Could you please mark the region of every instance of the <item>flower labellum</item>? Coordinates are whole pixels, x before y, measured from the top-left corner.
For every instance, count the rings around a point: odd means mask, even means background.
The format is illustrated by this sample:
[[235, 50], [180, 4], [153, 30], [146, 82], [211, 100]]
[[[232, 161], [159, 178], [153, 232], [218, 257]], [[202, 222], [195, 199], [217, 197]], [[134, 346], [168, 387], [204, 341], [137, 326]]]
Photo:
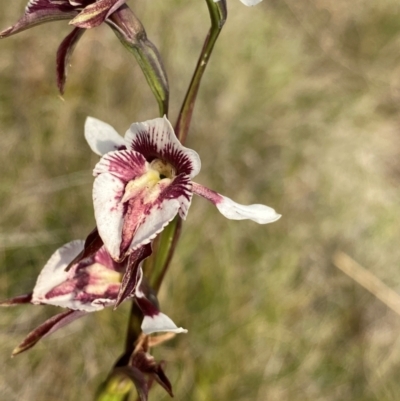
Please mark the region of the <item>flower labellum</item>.
[[107, 306], [116, 305], [121, 287], [121, 281], [130, 262], [134, 267], [133, 279], [129, 281], [130, 293], [124, 293], [123, 299], [133, 297], [144, 315], [142, 330], [145, 334], [160, 332], [182, 333], [187, 331], [177, 327], [170, 318], [160, 312], [157, 305], [146, 297], [146, 288], [143, 282], [143, 275], [141, 263], [151, 252], [151, 244], [147, 245], [150, 251], [137, 252], [138, 258], [137, 263], [132, 262], [133, 253], [125, 263], [116, 263], [103, 246], [95, 254], [72, 265], [67, 272], [66, 267], [84, 250], [84, 241], [72, 241], [57, 250], [51, 257], [40, 273], [32, 294], [17, 297], [1, 302], [0, 306], [12, 306], [24, 303], [56, 305], [69, 310], [59, 314], [49, 319], [30, 333], [20, 345], [14, 350], [13, 356], [35, 345], [39, 340], [80, 317], [88, 313], [101, 310]]
[[102, 157], [93, 171], [95, 178], [93, 190], [94, 211], [99, 234], [107, 250], [115, 261], [121, 261], [136, 249], [150, 242], [178, 213], [182, 220], [186, 218], [193, 194], [197, 194], [212, 202], [225, 217], [235, 220], [249, 219], [261, 224], [274, 222], [281, 217], [274, 209], [264, 205], [241, 205], [191, 180], [199, 173], [201, 166], [199, 155], [194, 151], [181, 145], [170, 123], [166, 117], [133, 124], [123, 138], [109, 125], [89, 116], [85, 125], [85, 136], [92, 150]]

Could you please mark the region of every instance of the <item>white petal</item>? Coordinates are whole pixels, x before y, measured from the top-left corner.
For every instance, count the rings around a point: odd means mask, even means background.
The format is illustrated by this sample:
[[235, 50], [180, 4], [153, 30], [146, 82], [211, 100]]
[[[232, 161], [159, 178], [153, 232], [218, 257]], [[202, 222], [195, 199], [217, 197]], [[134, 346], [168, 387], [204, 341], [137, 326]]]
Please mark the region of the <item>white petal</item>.
[[159, 332], [187, 333], [187, 330], [182, 328], [178, 328], [172, 320], [166, 315], [161, 312], [151, 317], [149, 316], [145, 316], [142, 323], [141, 328], [144, 334], [149, 334]]
[[221, 214], [222, 214], [229, 219], [238, 220], [249, 219], [254, 221], [260, 224], [265, 224], [274, 222], [278, 220], [282, 215], [276, 213], [274, 209], [265, 205], [258, 204], [248, 205], [242, 205], [235, 202], [229, 198], [221, 195], [222, 201], [216, 205]]
[[240, 0], [241, 2], [247, 6], [254, 6], [260, 3], [263, 0]]
[[109, 173], [105, 173], [100, 175], [95, 179], [93, 189], [93, 197], [95, 217], [100, 237], [101, 237], [107, 250], [114, 260], [118, 260], [120, 255], [121, 236], [123, 223], [123, 205], [121, 201], [124, 191], [124, 183]]
[[61, 247], [53, 254], [44, 267], [39, 275], [33, 291], [32, 300], [33, 305], [41, 303], [47, 304], [58, 305], [58, 303], [54, 304], [53, 300], [48, 300], [44, 297], [48, 292], [65, 281], [68, 277], [68, 272], [64, 271], [68, 264], [84, 249], [84, 241], [78, 240], [69, 243]]
[[235, 202], [229, 198], [224, 196], [201, 185], [193, 182], [192, 188], [194, 193], [205, 198], [214, 204], [223, 215], [229, 219], [238, 220], [250, 219], [260, 224], [265, 224], [277, 221], [282, 216], [276, 213], [274, 209], [267, 206], [259, 204], [247, 205], [242, 205]]
[[122, 147], [126, 147], [126, 143], [123, 137], [119, 135], [116, 131], [112, 126], [97, 119], [92, 117], [87, 117], [85, 124], [85, 130], [84, 134], [87, 141], [92, 151], [101, 156], [111, 151], [119, 150]]
[[175, 134], [172, 126], [168, 119], [164, 116], [163, 118], [158, 118], [139, 123], [133, 123], [125, 135], [125, 139], [131, 149], [140, 153], [145, 157], [158, 157], [167, 161], [173, 165], [177, 170], [177, 172], [187, 174], [191, 179], [199, 173], [201, 166], [201, 162], [198, 154], [193, 150], [185, 147], [180, 143]]

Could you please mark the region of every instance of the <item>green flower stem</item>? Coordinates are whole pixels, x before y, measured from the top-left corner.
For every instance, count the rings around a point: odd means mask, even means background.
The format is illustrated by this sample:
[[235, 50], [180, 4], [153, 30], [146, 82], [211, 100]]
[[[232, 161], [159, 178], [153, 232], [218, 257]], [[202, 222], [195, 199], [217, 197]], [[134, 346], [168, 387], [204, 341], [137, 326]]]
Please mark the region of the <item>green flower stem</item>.
[[124, 5], [111, 15], [107, 21], [110, 26], [125, 48], [133, 54], [142, 70], [149, 85], [159, 105], [159, 111], [161, 116], [168, 114], [169, 96], [169, 88], [167, 76], [164, 69], [159, 52], [152, 42], [149, 41], [143, 26], [140, 21], [128, 6]]

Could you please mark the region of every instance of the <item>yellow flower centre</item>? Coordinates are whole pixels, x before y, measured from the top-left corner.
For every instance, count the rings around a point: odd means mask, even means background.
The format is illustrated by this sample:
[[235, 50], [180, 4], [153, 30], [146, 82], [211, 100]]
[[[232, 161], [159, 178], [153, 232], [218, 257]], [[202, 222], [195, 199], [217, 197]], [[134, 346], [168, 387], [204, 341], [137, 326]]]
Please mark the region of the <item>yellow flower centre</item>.
[[171, 164], [160, 159], [155, 159], [150, 164], [147, 172], [141, 176], [129, 182], [126, 186], [124, 195], [121, 202], [126, 202], [141, 192], [142, 197], [144, 203], [148, 203], [154, 201], [158, 196], [162, 187], [168, 186], [172, 181], [176, 174], [174, 167]]

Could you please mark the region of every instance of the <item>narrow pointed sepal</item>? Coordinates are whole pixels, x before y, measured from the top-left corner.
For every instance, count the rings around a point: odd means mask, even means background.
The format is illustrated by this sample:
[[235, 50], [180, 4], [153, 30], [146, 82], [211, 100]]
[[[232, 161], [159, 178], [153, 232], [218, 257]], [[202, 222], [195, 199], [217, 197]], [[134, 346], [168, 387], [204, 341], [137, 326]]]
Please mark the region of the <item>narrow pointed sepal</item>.
[[12, 353], [12, 357], [13, 357], [29, 349], [35, 345], [38, 341], [54, 332], [75, 320], [85, 315], [87, 312], [77, 311], [72, 311], [70, 310], [56, 315], [47, 320], [27, 335], [23, 341], [14, 349]]
[[274, 209], [267, 206], [259, 204], [247, 205], [242, 205], [235, 202], [229, 198], [224, 196], [201, 185], [193, 182], [193, 193], [203, 197], [213, 203], [218, 209], [222, 215], [229, 219], [236, 220], [243, 220], [248, 219], [256, 222], [259, 224], [265, 224], [274, 222], [280, 219], [281, 215], [277, 213]]
[[0, 307], [7, 307], [30, 303], [32, 299], [32, 293], [27, 294], [23, 295], [22, 295], [11, 298], [4, 301], [0, 302]]
[[67, 72], [67, 67], [69, 63], [70, 58], [74, 50], [77, 43], [82, 36], [85, 30], [78, 28], [74, 28], [70, 34], [63, 40], [58, 49], [56, 59], [57, 85], [61, 94], [63, 94], [66, 80]]

